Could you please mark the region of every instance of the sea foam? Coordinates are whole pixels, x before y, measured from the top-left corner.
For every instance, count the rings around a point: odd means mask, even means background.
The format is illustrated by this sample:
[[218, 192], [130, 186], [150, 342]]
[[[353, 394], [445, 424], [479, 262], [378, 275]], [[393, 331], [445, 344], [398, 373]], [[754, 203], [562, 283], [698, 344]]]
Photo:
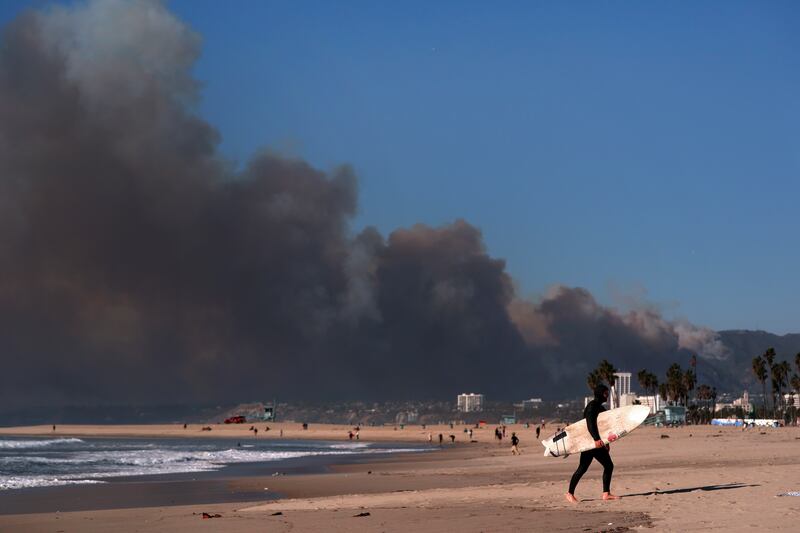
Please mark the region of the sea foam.
[[75, 438], [56, 438], [54, 439], [20, 440], [0, 440], [0, 449], [15, 449], [38, 448], [62, 445], [67, 445], [84, 443], [83, 440]]

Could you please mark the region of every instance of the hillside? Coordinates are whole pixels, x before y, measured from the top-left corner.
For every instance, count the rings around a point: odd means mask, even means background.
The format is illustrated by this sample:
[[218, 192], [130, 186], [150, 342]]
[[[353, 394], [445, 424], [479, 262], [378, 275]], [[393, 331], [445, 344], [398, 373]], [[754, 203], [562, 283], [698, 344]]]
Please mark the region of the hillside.
[[699, 382], [716, 386], [720, 391], [737, 392], [746, 389], [755, 390], [756, 383], [751, 370], [751, 363], [753, 358], [764, 353], [767, 348], [772, 347], [776, 349], [778, 361], [787, 360], [792, 363], [793, 371], [797, 370], [793, 364], [795, 354], [800, 353], [800, 334], [777, 335], [761, 330], [726, 330], [718, 332], [722, 341], [729, 352], [728, 357], [724, 360], [702, 359], [698, 365]]

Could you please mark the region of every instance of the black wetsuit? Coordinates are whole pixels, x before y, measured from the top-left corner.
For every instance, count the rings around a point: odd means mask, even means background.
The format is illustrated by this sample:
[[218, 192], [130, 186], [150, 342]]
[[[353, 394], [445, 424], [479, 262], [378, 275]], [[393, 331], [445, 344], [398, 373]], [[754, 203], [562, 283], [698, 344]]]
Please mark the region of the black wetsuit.
[[[613, 471], [613, 464], [608, 450], [605, 446], [587, 451], [581, 452], [579, 465], [571, 479], [568, 492], [573, 495], [579, 481], [588, 469], [593, 459], [595, 459], [604, 467], [603, 476], [603, 492], [610, 492], [610, 484]], [[584, 411], [584, 418], [586, 419], [589, 432], [595, 441], [601, 440], [597, 426], [597, 416], [606, 409], [602, 405], [603, 399], [596, 396], [594, 400], [590, 401], [587, 405]]]

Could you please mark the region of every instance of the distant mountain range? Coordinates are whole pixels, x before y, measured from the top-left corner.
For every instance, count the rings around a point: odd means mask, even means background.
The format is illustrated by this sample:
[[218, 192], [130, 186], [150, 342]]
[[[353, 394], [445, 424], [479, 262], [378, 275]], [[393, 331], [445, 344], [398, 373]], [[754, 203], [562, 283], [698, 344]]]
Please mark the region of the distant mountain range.
[[729, 352], [725, 359], [700, 359], [697, 366], [698, 378], [698, 384], [705, 383], [716, 387], [720, 391], [735, 393], [740, 392], [746, 389], [752, 392], [760, 392], [761, 386], [754, 378], [751, 368], [753, 358], [763, 354], [767, 348], [772, 347], [776, 350], [778, 361], [786, 360], [791, 363], [793, 372], [797, 372], [794, 363], [795, 354], [800, 353], [800, 334], [777, 335], [765, 331], [739, 330], [724, 330], [718, 332], [722, 342]]

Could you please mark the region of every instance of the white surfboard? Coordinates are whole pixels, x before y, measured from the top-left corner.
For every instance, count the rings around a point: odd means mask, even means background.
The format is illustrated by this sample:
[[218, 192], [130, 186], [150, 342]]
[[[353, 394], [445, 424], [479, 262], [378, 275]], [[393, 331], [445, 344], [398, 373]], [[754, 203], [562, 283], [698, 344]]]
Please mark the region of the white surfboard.
[[[599, 414], [597, 422], [599, 434], [604, 444], [613, 442], [628, 434], [640, 425], [650, 414], [649, 406], [633, 405], [605, 411]], [[561, 457], [595, 448], [595, 442], [588, 429], [585, 418], [568, 426], [552, 437], [541, 442], [545, 448], [544, 456]]]

